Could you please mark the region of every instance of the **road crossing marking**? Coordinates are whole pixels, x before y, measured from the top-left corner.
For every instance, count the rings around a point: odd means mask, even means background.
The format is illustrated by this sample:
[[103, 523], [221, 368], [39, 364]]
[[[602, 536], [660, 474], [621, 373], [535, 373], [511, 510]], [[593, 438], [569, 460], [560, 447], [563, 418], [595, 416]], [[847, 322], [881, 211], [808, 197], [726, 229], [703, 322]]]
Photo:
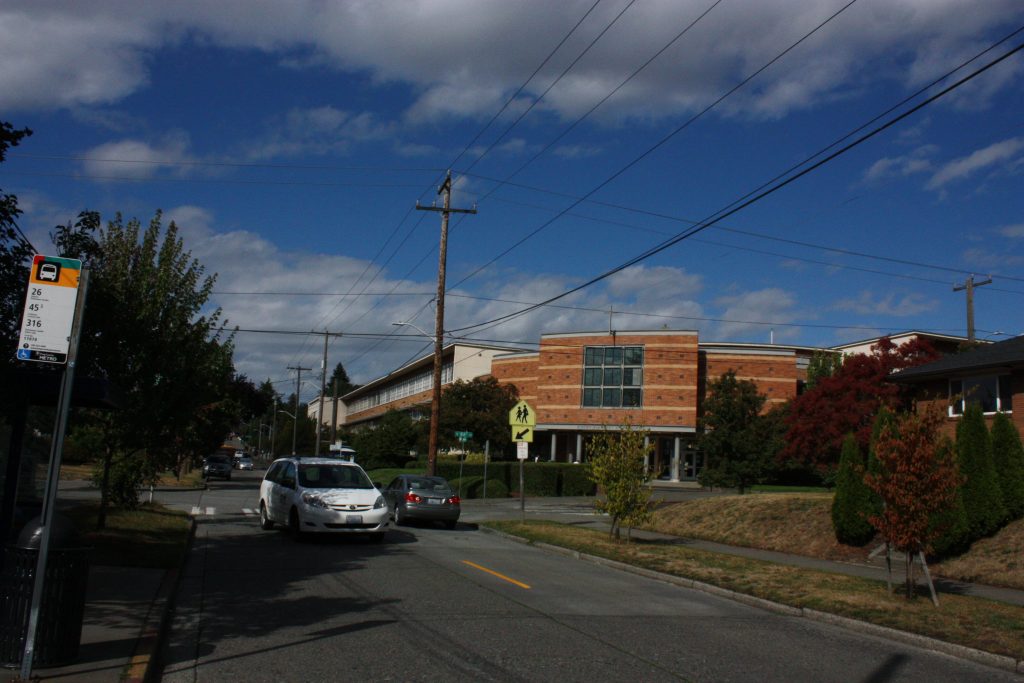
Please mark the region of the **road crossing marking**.
[[468, 560], [463, 560], [462, 562], [479, 570], [483, 571], [503, 580], [525, 589], [529, 589], [532, 588], [528, 585], [506, 576], [495, 571], [484, 567]]
[[201, 507], [197, 506], [193, 506], [191, 510], [191, 515], [194, 516], [206, 515], [209, 516], [214, 516], [216, 512], [216, 507], [206, 507], [205, 510]]
[[243, 508], [242, 511], [244, 515], [251, 516], [255, 515], [256, 513], [255, 511], [249, 508]]

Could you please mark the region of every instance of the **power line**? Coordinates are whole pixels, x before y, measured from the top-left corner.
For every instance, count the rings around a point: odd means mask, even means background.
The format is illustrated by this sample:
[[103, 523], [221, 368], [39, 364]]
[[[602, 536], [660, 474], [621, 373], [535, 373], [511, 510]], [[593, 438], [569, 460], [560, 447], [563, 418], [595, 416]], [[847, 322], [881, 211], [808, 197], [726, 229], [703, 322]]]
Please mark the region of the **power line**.
[[453, 286], [457, 286], [470, 279], [551, 225], [571, 210], [631, 169], [681, 132], [785, 56], [858, 1], [850, 0], [845, 5], [755, 71], [746, 77], [702, 110], [684, 122], [632, 160], [553, 217], [536, 228], [486, 263], [482, 265]]
[[[684, 231], [618, 266], [543, 303], [550, 303], [598, 282], [630, 266], [640, 262], [688, 238], [755, 203], [819, 168], [834, 159], [891, 127], [966, 83], [1015, 54], [1024, 48], [1024, 44], [1021, 44], [981, 67], [886, 123], [875, 128], [808, 167], [769, 188], [762, 191], [737, 205], [733, 202], [728, 210], [720, 210], [687, 231]], [[475, 325], [457, 329], [452, 331], [462, 331], [502, 322], [524, 314], [536, 308], [532, 307]]]

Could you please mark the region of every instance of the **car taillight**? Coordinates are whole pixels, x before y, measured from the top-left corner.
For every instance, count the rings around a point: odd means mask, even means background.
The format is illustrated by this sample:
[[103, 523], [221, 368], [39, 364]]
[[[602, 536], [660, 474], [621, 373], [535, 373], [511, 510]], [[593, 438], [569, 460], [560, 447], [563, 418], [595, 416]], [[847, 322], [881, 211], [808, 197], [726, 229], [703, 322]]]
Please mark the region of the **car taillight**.
[[422, 497], [417, 494], [410, 491], [406, 493], [405, 498], [406, 502], [419, 503], [423, 501]]
[[459, 505], [461, 501], [459, 497], [457, 496], [453, 496], [449, 499], [449, 503], [455, 505]]

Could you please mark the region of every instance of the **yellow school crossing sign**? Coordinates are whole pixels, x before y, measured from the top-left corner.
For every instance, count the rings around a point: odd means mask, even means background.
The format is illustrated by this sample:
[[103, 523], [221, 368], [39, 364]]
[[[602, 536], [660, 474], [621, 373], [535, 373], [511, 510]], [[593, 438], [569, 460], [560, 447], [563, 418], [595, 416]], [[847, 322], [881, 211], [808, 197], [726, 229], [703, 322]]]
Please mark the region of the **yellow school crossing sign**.
[[513, 441], [520, 442], [532, 443], [534, 427], [536, 424], [536, 416], [534, 411], [525, 400], [521, 400], [509, 411], [509, 423], [511, 427], [511, 436]]

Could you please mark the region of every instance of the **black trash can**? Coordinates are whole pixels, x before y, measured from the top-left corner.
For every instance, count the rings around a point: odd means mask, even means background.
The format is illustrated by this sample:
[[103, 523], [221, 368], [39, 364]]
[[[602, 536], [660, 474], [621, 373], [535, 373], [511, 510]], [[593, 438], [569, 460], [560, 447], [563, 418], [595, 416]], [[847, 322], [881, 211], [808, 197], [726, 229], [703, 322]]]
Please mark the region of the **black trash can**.
[[[47, 566], [34, 649], [33, 666], [57, 666], [73, 662], [78, 657], [90, 560], [91, 548], [82, 547], [72, 524], [55, 515], [51, 536]], [[21, 665], [31, 607], [32, 593], [41, 538], [40, 519], [36, 518], [29, 522], [20, 535], [17, 543], [6, 548], [0, 576], [0, 664], [9, 667]]]

